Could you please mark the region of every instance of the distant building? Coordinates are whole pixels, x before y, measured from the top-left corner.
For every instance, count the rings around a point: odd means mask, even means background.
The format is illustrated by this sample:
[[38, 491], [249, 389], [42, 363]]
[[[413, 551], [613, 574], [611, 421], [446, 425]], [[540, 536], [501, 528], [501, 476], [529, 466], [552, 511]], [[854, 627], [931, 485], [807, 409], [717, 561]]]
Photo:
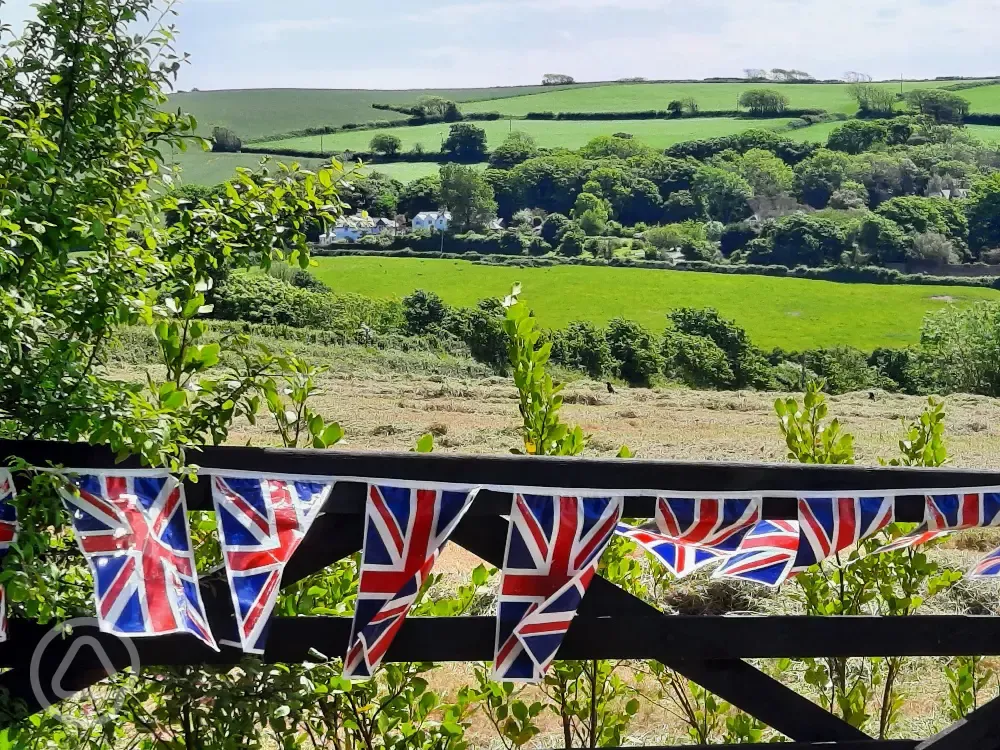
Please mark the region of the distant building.
[[500, 218], [496, 218], [488, 224], [487, 229], [491, 231], [502, 231], [504, 228], [504, 221]]
[[420, 212], [412, 219], [412, 229], [415, 231], [421, 230], [446, 232], [452, 217], [450, 212]]
[[320, 244], [328, 245], [335, 241], [356, 241], [365, 236], [374, 234], [379, 235], [385, 233], [395, 235], [397, 223], [392, 219], [381, 217], [371, 217], [364, 213], [343, 217], [336, 221], [331, 231], [320, 236]]

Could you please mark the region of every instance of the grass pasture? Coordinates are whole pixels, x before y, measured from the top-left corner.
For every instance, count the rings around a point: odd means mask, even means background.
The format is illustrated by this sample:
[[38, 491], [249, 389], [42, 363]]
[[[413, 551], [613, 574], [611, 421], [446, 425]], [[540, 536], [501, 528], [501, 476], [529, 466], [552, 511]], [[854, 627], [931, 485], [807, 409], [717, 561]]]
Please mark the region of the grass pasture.
[[362, 123], [378, 120], [403, 120], [406, 116], [397, 112], [373, 109], [371, 104], [411, 105], [424, 95], [437, 95], [459, 102], [513, 97], [548, 90], [541, 86], [467, 89], [381, 90], [313, 89], [267, 89], [184, 92], [170, 96], [167, 107], [194, 115], [198, 122], [200, 134], [209, 135], [214, 126], [230, 127], [245, 141], [301, 130], [309, 127], [340, 126], [351, 122]]
[[[699, 119], [665, 120], [597, 121], [493, 121], [473, 123], [486, 131], [490, 150], [499, 146], [513, 129], [530, 134], [540, 147], [550, 148], [563, 147], [573, 149], [579, 148], [595, 137], [625, 131], [654, 148], [665, 148], [679, 142], [727, 135], [753, 128], [778, 128], [786, 125], [790, 119], [749, 120], [732, 118], [705, 118]], [[371, 140], [376, 134], [387, 133], [397, 136], [402, 140], [404, 150], [409, 150], [419, 143], [428, 151], [437, 151], [448, 134], [450, 126], [445, 122], [440, 124], [340, 133], [323, 136], [313, 136], [285, 139], [268, 143], [267, 146], [275, 149], [284, 148], [319, 152], [322, 143], [323, 152], [350, 150], [355, 151], [367, 151]]]
[[[765, 87], [775, 88], [789, 96], [789, 106], [796, 109], [821, 108], [830, 112], [855, 113], [858, 105], [850, 95], [846, 84], [710, 83], [646, 83], [622, 84], [591, 88], [564, 87], [535, 94], [495, 100], [470, 102], [460, 108], [465, 112], [500, 112], [506, 115], [522, 116], [530, 112], [548, 111], [555, 112], [608, 112], [654, 110], [665, 110], [671, 100], [694, 97], [703, 110], [731, 110], [737, 108], [739, 96], [747, 89]], [[1000, 112], [1000, 87], [991, 86], [958, 92], [975, 102], [973, 111]], [[932, 81], [928, 82], [903, 82], [903, 90], [942, 87], [956, 82], [952, 81]], [[900, 82], [886, 82], [879, 85], [896, 93], [900, 90]]]
[[525, 298], [546, 327], [562, 327], [576, 319], [602, 324], [621, 315], [658, 331], [663, 329], [665, 312], [681, 306], [714, 307], [746, 328], [757, 344], [765, 348], [780, 346], [789, 350], [848, 344], [867, 351], [882, 346], [900, 347], [917, 342], [923, 314], [947, 304], [1000, 299], [996, 290], [964, 287], [845, 284], [810, 280], [643, 269], [572, 266], [526, 268], [480, 265], [465, 261], [353, 256], [319, 258], [314, 273], [335, 290], [382, 298], [401, 298], [417, 288], [435, 292], [451, 304], [470, 305], [485, 297], [504, 297], [516, 281], [523, 284]]

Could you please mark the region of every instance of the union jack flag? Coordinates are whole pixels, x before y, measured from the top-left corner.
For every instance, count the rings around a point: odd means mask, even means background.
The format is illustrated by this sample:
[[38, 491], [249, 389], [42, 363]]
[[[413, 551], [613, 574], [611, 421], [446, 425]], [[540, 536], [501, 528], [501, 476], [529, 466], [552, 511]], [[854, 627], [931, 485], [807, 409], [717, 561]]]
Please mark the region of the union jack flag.
[[[15, 496], [14, 482], [8, 469], [0, 469], [0, 561], [6, 555], [17, 536], [18, 527], [16, 515], [16, 509], [12, 502]], [[0, 585], [0, 643], [7, 641], [8, 626], [6, 608], [5, 589]]]
[[369, 485], [364, 543], [358, 596], [344, 668], [344, 676], [353, 679], [368, 679], [379, 665], [451, 534], [474, 499], [475, 491], [445, 491]]
[[758, 499], [730, 499], [659, 497], [656, 506], [656, 522], [660, 533], [677, 543], [724, 551], [735, 551], [739, 546], [741, 540], [760, 518], [760, 504]]
[[616, 530], [617, 534], [633, 541], [653, 555], [677, 578], [682, 578], [711, 563], [719, 560], [725, 553], [692, 545], [675, 543], [671, 537], [643, 528], [634, 527], [624, 523], [618, 523]]
[[823, 498], [799, 498], [798, 503], [798, 522], [800, 533], [798, 548], [793, 567], [793, 574], [802, 571], [854, 545], [883, 529], [894, 521], [894, 503], [892, 498], [880, 497], [827, 497]]
[[264, 653], [271, 616], [276, 602], [283, 570], [324, 505], [333, 485], [304, 478], [296, 479], [246, 478], [215, 476], [213, 482], [213, 494], [225, 564], [232, 595], [240, 644], [246, 653]]
[[997, 549], [978, 562], [969, 575], [973, 578], [995, 578], [1000, 576], [1000, 549]]
[[69, 511], [80, 548], [93, 573], [99, 625], [102, 631], [130, 637], [150, 636], [184, 632], [193, 634], [213, 649], [217, 648], [204, 612], [190, 539], [183, 488], [174, 477], [158, 473], [141, 475], [85, 474], [72, 479], [73, 488], [63, 486], [61, 493]]
[[511, 513], [505, 558], [501, 580], [493, 671], [496, 680], [540, 682], [555, 655], [597, 568], [600, 556], [612, 537], [622, 514], [622, 498], [586, 498], [520, 495], [515, 496]]
[[737, 551], [727, 559], [723, 565], [716, 570], [713, 577], [741, 579], [775, 587], [788, 578], [798, 549], [799, 537], [798, 523], [794, 521], [772, 520], [761, 520], [744, 537]]
[[1000, 526], [1000, 493], [992, 492], [931, 495], [925, 496], [925, 522], [912, 532], [897, 539], [878, 550], [879, 553], [918, 546], [947, 536], [954, 531], [975, 528]]

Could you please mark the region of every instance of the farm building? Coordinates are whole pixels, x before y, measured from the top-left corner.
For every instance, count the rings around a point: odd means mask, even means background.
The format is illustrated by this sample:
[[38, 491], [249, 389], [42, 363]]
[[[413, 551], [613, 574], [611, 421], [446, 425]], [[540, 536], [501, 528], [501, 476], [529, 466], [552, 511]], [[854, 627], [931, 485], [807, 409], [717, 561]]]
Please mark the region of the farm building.
[[447, 231], [452, 216], [450, 212], [421, 212], [415, 215], [412, 221], [412, 229], [415, 231], [419, 230], [438, 231]]
[[332, 230], [320, 237], [320, 244], [329, 244], [337, 240], [356, 241], [362, 237], [373, 234], [377, 235], [385, 233], [395, 234], [397, 226], [393, 219], [382, 217], [371, 217], [363, 213], [351, 216], [343, 217], [337, 220]]

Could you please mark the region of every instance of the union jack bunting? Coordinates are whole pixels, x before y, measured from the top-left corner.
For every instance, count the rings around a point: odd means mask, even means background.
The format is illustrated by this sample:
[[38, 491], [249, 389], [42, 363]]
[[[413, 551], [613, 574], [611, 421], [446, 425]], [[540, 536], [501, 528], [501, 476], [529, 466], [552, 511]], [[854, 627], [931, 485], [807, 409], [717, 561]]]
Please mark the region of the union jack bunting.
[[496, 680], [528, 682], [540, 681], [554, 657], [596, 570], [601, 554], [611, 539], [620, 520], [623, 506], [622, 498], [586, 498], [520, 495], [515, 496], [511, 513], [505, 559], [501, 578], [493, 672]]
[[72, 487], [63, 487], [61, 493], [69, 511], [80, 548], [93, 573], [99, 625], [102, 631], [133, 637], [182, 633], [191, 633], [211, 647], [218, 650], [204, 612], [190, 539], [183, 488], [176, 479], [166, 474], [120, 475], [100, 473], [80, 475], [71, 479]]
[[975, 528], [1000, 526], [1000, 493], [994, 492], [928, 495], [925, 498], [925, 520], [917, 529], [881, 548], [876, 552], [886, 552], [899, 549], [915, 547], [949, 535], [953, 531]]
[[344, 667], [344, 676], [353, 679], [368, 679], [379, 665], [449, 537], [474, 499], [475, 491], [446, 491], [369, 485], [359, 590], [350, 639]]
[[656, 506], [656, 524], [661, 534], [676, 543], [732, 552], [738, 548], [741, 540], [760, 518], [760, 499], [724, 499], [702, 498], [659, 497]]
[[778, 520], [761, 520], [744, 537], [737, 551], [726, 560], [722, 566], [715, 571], [713, 577], [740, 579], [776, 587], [789, 577], [798, 548], [799, 536], [798, 522]]
[[653, 555], [677, 578], [682, 578], [713, 562], [717, 562], [724, 553], [710, 549], [674, 542], [672, 538], [656, 532], [619, 523], [616, 529], [616, 534], [630, 539]]
[[1000, 576], [1000, 548], [992, 552], [976, 564], [972, 571], [968, 575], [973, 578], [995, 578]]
[[283, 569], [305, 536], [329, 495], [334, 483], [302, 478], [248, 478], [216, 476], [213, 480], [213, 495], [220, 533], [220, 539], [233, 601], [240, 647], [247, 653], [264, 653], [271, 616], [276, 602]]
[[[0, 469], [0, 560], [6, 555], [17, 536], [18, 527], [16, 515], [16, 509], [12, 502], [15, 496], [15, 490], [13, 480], [9, 470]], [[7, 641], [8, 625], [7, 620], [5, 590], [0, 585], [0, 643]]]
[[800, 534], [797, 552], [793, 567], [793, 573], [801, 572], [854, 545], [883, 529], [894, 521], [894, 503], [892, 498], [882, 497], [827, 497], [823, 498], [799, 498], [798, 503], [798, 522]]

